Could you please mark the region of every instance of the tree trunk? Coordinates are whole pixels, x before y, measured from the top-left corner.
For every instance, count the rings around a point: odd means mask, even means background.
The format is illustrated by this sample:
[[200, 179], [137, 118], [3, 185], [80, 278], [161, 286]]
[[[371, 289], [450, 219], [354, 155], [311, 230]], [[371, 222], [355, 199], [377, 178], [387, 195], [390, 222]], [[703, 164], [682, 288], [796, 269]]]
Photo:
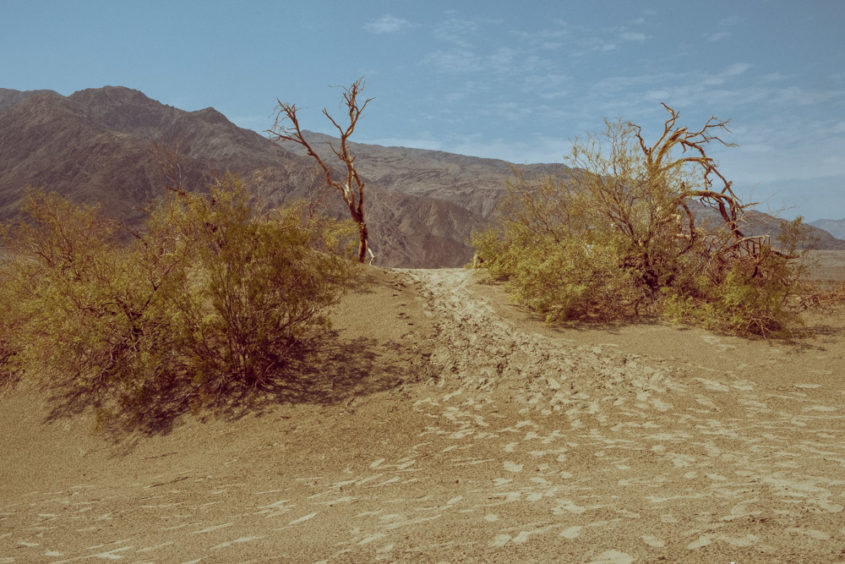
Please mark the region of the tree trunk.
[[366, 261], [366, 257], [368, 250], [368, 230], [366, 224], [362, 221], [358, 223], [360, 239], [359, 247], [358, 252], [358, 259], [360, 263], [364, 263]]

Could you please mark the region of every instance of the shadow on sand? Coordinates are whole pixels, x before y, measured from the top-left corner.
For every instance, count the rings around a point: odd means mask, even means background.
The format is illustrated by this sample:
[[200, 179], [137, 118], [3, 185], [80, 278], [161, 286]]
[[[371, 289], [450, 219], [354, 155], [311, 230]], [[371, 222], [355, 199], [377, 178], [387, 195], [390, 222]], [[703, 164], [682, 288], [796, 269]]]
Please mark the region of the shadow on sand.
[[93, 396], [90, 390], [67, 382], [49, 384], [52, 406], [47, 418], [47, 423], [93, 410], [96, 428], [116, 443], [130, 435], [167, 435], [183, 416], [190, 413], [201, 419], [212, 417], [235, 420], [250, 414], [259, 415], [277, 405], [303, 403], [330, 405], [348, 403], [353, 399], [398, 387], [410, 378], [416, 379], [426, 371], [423, 355], [408, 355], [408, 347], [396, 342], [380, 342], [365, 337], [343, 340], [332, 330], [318, 336], [300, 341], [290, 352], [285, 365], [263, 383], [249, 388], [234, 386], [212, 398], [200, 398], [196, 385], [187, 378], [174, 375], [158, 380], [154, 389], [147, 390], [142, 399], [131, 402], [110, 403]]

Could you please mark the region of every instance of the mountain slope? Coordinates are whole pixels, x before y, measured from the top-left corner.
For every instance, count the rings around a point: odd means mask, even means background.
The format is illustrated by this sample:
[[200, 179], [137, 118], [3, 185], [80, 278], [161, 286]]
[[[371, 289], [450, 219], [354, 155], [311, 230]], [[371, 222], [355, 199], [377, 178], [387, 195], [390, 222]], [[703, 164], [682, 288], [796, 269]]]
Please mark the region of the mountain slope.
[[[24, 186], [39, 186], [81, 201], [101, 203], [108, 214], [135, 225], [144, 218], [142, 207], [159, 194], [168, 180], [158, 161], [155, 146], [179, 149], [180, 172], [185, 186], [199, 190], [218, 174], [227, 170], [239, 174], [255, 194], [258, 208], [279, 204], [295, 198], [309, 198], [322, 189], [323, 181], [310, 159], [289, 152], [252, 131], [240, 129], [212, 108], [190, 113], [157, 103], [139, 92], [118, 86], [80, 91], [66, 98], [52, 92], [18, 93], [7, 90], [0, 92], [0, 135], [0, 219], [14, 216], [18, 211]], [[373, 184], [369, 185], [368, 216], [372, 240], [380, 264], [388, 266], [458, 266], [468, 261], [472, 252], [467, 242], [470, 231], [481, 226], [482, 219], [452, 202], [385, 189]], [[344, 218], [347, 212], [334, 193], [323, 196], [329, 212]]]
[[[543, 176], [566, 176], [571, 169], [562, 164], [548, 164], [516, 165], [502, 160], [473, 157], [437, 151], [399, 147], [387, 147], [352, 142], [350, 146], [360, 169], [367, 179], [376, 185], [400, 192], [451, 201], [484, 218], [489, 218], [515, 172], [529, 178]], [[305, 132], [306, 138], [323, 158], [331, 159], [332, 155], [329, 144], [335, 141], [332, 137], [314, 132]], [[286, 143], [282, 147], [304, 156], [305, 150], [293, 143]]]
[[826, 219], [822, 219], [810, 222], [810, 224], [829, 233], [839, 239], [845, 239], [845, 218], [837, 220]]
[[[0, 88], [0, 221], [18, 214], [24, 186], [42, 187], [84, 202], [100, 202], [107, 214], [136, 225], [144, 219], [143, 206], [159, 195], [175, 174], [186, 188], [201, 190], [226, 170], [239, 175], [253, 194], [258, 209], [300, 198], [322, 200], [327, 212], [341, 218], [349, 215], [338, 195], [326, 190], [323, 177], [297, 144], [278, 145], [253, 131], [238, 128], [213, 108], [190, 112], [161, 104], [138, 91], [118, 86], [83, 90], [66, 97], [51, 91], [22, 92]], [[569, 174], [571, 170], [561, 164], [515, 165], [499, 160], [478, 158], [435, 151], [352, 143], [357, 165], [367, 183], [367, 220], [378, 265], [387, 266], [420, 267], [459, 267], [472, 259], [469, 234], [487, 225], [515, 172], [528, 177]], [[763, 214], [754, 215], [750, 232], [778, 230], [779, 220]], [[330, 155], [328, 135], [305, 133], [320, 153]], [[819, 248], [845, 248], [845, 244], [818, 230]], [[161, 162], [174, 154], [178, 150], [178, 170]]]

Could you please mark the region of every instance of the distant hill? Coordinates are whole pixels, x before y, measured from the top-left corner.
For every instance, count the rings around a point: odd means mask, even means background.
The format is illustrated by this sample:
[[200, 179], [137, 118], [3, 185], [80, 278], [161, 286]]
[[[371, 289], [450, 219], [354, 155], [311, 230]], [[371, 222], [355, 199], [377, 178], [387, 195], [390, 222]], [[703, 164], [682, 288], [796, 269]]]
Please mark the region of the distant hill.
[[845, 239], [845, 219], [834, 220], [828, 219], [821, 219], [809, 223], [810, 224], [831, 234], [838, 239]]
[[[186, 187], [201, 190], [217, 175], [227, 170], [239, 175], [254, 195], [256, 207], [262, 208], [300, 198], [311, 198], [327, 189], [313, 162], [295, 145], [280, 146], [257, 133], [237, 127], [213, 108], [190, 112], [159, 103], [140, 92], [122, 87], [107, 87], [80, 91], [66, 97], [50, 90], [30, 91], [0, 89], [0, 220], [17, 215], [25, 186], [38, 186], [86, 202], [100, 202], [108, 214], [134, 225], [144, 218], [143, 206], [161, 193], [167, 179], [159, 163], [155, 147], [179, 147], [181, 176]], [[355, 143], [352, 147], [368, 190], [367, 212], [372, 244], [381, 266], [424, 267], [450, 267], [463, 265], [472, 258], [469, 235], [488, 223], [515, 170], [527, 176], [569, 174], [569, 169], [561, 164], [515, 165], [500, 160], [484, 159], [435, 151]], [[327, 193], [322, 199], [329, 213], [344, 218], [347, 213], [336, 194]], [[328, 152], [328, 136], [307, 132], [318, 150]], [[777, 220], [761, 213], [755, 224], [776, 229]], [[845, 243], [828, 237], [821, 248], [845, 248]]]

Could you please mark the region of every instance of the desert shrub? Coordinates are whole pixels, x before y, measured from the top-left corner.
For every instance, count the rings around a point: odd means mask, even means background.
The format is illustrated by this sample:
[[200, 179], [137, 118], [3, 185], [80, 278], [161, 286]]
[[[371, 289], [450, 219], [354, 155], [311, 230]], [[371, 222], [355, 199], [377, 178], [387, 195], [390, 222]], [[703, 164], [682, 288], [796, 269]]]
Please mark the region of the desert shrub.
[[[643, 315], [658, 316], [741, 334], [772, 335], [785, 332], [798, 320], [792, 308], [801, 268], [797, 250], [804, 232], [800, 219], [784, 228], [781, 239], [774, 244], [766, 237], [748, 237], [741, 232], [745, 207], [733, 192], [731, 183], [724, 178], [704, 150], [707, 143], [721, 140], [715, 133], [726, 125], [712, 118], [698, 132], [676, 126], [677, 113], [666, 107], [670, 114], [661, 137], [652, 146], [647, 145], [638, 126], [627, 122], [608, 122], [604, 137], [594, 136], [575, 144], [569, 161], [575, 166], [568, 176], [530, 182], [517, 176], [499, 210], [499, 224], [473, 236], [473, 244], [492, 276], [506, 281], [515, 298], [550, 321], [635, 318]], [[719, 220], [698, 223], [696, 211], [709, 209]]]
[[584, 195], [571, 191], [569, 186], [548, 177], [539, 186], [529, 187], [521, 180], [513, 185], [501, 208], [501, 223], [473, 236], [473, 244], [493, 277], [505, 281], [516, 299], [552, 322], [576, 319], [608, 320], [624, 316], [625, 307], [636, 301], [636, 293], [626, 281], [627, 273], [622, 269], [618, 246], [611, 234], [588, 229], [588, 212]]
[[169, 312], [177, 318], [178, 342], [189, 358], [188, 369], [205, 394], [218, 394], [230, 387], [256, 386], [265, 383], [284, 366], [291, 349], [306, 332], [326, 325], [325, 309], [337, 300], [355, 272], [350, 259], [355, 227], [349, 222], [335, 222], [322, 217], [309, 216], [303, 206], [273, 210], [261, 217], [254, 217], [243, 188], [230, 177], [220, 186], [212, 187], [210, 197], [189, 193], [177, 193], [165, 201], [153, 212], [149, 227], [149, 245], [145, 246], [145, 263], [153, 265], [164, 256], [175, 257], [163, 294]]
[[783, 226], [778, 239], [778, 250], [765, 243], [752, 253], [730, 255], [726, 258], [699, 255], [697, 264], [686, 260], [686, 275], [665, 291], [664, 316], [672, 320], [696, 324], [709, 328], [742, 335], [771, 335], [786, 334], [799, 323], [799, 296], [803, 290], [801, 282], [805, 269], [802, 262], [796, 259], [803, 253], [798, 249], [804, 239], [805, 227], [799, 218]]
[[72, 403], [97, 406], [104, 414], [116, 413], [144, 419], [157, 409], [178, 412], [187, 406], [221, 400], [227, 391], [251, 389], [283, 376], [285, 361], [295, 343], [311, 330], [325, 325], [325, 310], [351, 281], [355, 271], [343, 247], [354, 239], [355, 227], [308, 215], [303, 207], [273, 210], [259, 217], [253, 214], [244, 189], [234, 178], [226, 178], [206, 195], [172, 192], [152, 209], [146, 228], [127, 245], [118, 225], [104, 218], [97, 207], [76, 205], [54, 194], [30, 193], [23, 220], [11, 228], [4, 241], [11, 254], [2, 271], [0, 307], [12, 312], [3, 326], [8, 369], [58, 386]]
[[11, 286], [13, 280], [14, 264], [8, 252], [0, 247], [0, 393], [12, 387], [17, 381], [18, 372], [14, 368], [13, 360], [16, 353], [16, 348], [13, 342], [13, 338], [20, 321], [12, 299]]
[[15, 330], [8, 336], [15, 355], [11, 363], [18, 372], [39, 374], [49, 381], [64, 384], [72, 383], [75, 394], [87, 394], [93, 402], [100, 402], [105, 391], [130, 384], [139, 370], [138, 363], [149, 339], [147, 303], [155, 292], [145, 286], [136, 266], [118, 244], [118, 225], [104, 218], [97, 207], [76, 205], [54, 194], [30, 192], [24, 211], [29, 220], [18, 224], [5, 240], [13, 258], [7, 264], [3, 287], [4, 300], [15, 324]]

